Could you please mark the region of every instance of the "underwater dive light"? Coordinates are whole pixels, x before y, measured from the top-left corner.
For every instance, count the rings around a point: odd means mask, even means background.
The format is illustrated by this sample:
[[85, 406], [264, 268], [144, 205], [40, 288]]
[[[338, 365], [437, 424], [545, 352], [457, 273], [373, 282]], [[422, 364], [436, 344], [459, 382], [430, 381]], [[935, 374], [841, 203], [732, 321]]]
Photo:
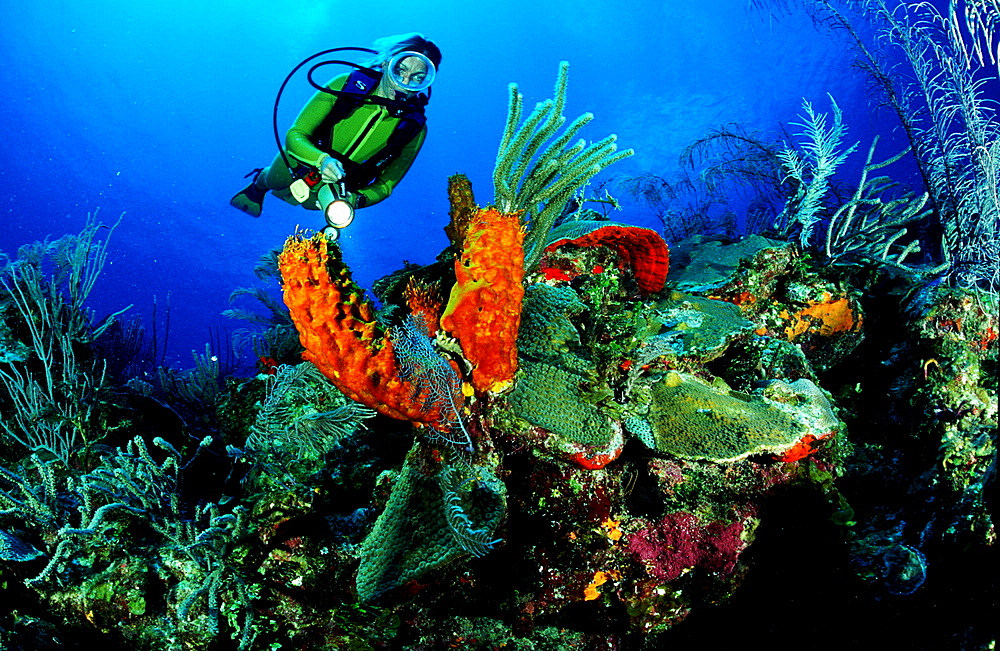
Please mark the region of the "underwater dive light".
[[323, 211], [327, 224], [336, 229], [343, 229], [352, 223], [354, 216], [354, 208], [349, 199], [349, 194], [346, 190], [343, 183], [332, 184], [328, 183], [320, 187], [317, 198], [317, 205]]

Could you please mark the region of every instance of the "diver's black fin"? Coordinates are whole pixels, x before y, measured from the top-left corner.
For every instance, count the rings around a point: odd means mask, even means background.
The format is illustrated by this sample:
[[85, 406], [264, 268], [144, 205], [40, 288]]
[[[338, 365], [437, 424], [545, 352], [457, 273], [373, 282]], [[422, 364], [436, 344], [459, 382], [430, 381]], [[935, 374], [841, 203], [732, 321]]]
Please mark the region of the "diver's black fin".
[[260, 188], [256, 185], [256, 180], [263, 169], [257, 168], [245, 176], [254, 175], [254, 179], [249, 185], [234, 196], [230, 201], [230, 205], [254, 217], [260, 217], [262, 210], [262, 206], [267, 190]]

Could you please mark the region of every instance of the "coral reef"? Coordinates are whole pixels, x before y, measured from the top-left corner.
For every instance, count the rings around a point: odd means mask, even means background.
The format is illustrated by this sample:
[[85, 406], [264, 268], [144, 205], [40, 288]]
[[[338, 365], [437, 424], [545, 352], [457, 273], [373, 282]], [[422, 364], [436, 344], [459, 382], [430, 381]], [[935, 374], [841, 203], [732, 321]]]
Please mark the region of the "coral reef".
[[[951, 260], [911, 264], [903, 229], [928, 209], [920, 195], [884, 198], [873, 146], [856, 189], [836, 198], [830, 179], [843, 158], [844, 125], [806, 107], [803, 149], [761, 155], [784, 162], [789, 171], [781, 229], [733, 241], [695, 235], [670, 244], [652, 230], [600, 219], [572, 202], [594, 173], [629, 153], [615, 153], [613, 139], [570, 145], [589, 113], [559, 134], [567, 86], [563, 65], [554, 97], [520, 125], [522, 99], [514, 86], [495, 174], [496, 207], [478, 208], [466, 177], [449, 179], [449, 245], [432, 265], [409, 267], [378, 283], [385, 308], [377, 314], [330, 241], [296, 234], [275, 257], [288, 311], [263, 299], [272, 329], [257, 377], [236, 377], [206, 349], [189, 370], [155, 369], [131, 376], [127, 362], [106, 373], [111, 322], [96, 322], [82, 305], [106, 253], [91, 222], [81, 236], [31, 247], [0, 272], [0, 594], [12, 607], [0, 615], [0, 647], [52, 649], [52, 638], [140, 650], [673, 648], [704, 647], [723, 622], [733, 630], [800, 631], [813, 617], [841, 643], [903, 647], [924, 630], [871, 633], [909, 604], [963, 629], [928, 637], [927, 647], [989, 648], [993, 614], [975, 619], [993, 593], [966, 578], [988, 566], [996, 534], [990, 511], [996, 463], [998, 332], [995, 288], [968, 247], [992, 236], [967, 220], [978, 194], [942, 217]], [[279, 341], [293, 323], [304, 352]], [[982, 192], [979, 181], [949, 191]], [[834, 614], [853, 626], [829, 627]], [[927, 204], [947, 198], [937, 186]]]
[[607, 410], [590, 403], [587, 395], [579, 387], [588, 385], [588, 378], [565, 368], [542, 362], [525, 362], [523, 375], [509, 398], [513, 413], [528, 422], [545, 430], [529, 438], [540, 438], [544, 445], [588, 467], [600, 467], [615, 459], [620, 454], [624, 443], [620, 430], [610, 418]]
[[[101, 437], [92, 417], [92, 405], [104, 388], [106, 365], [76, 357], [76, 347], [91, 342], [105, 331], [120, 313], [109, 316], [100, 324], [93, 324], [93, 314], [84, 305], [106, 260], [108, 240], [95, 241], [100, 226], [92, 214], [80, 235], [67, 235], [53, 242], [38, 242], [21, 248], [15, 261], [0, 268], [0, 285], [5, 291], [1, 304], [17, 315], [5, 321], [8, 343], [3, 346], [4, 367], [0, 369], [0, 384], [11, 401], [10, 407], [0, 418], [0, 429], [8, 439], [30, 451], [54, 455], [68, 466], [75, 451], [87, 448]], [[29, 335], [22, 341], [11, 337], [9, 324], [19, 322]]]

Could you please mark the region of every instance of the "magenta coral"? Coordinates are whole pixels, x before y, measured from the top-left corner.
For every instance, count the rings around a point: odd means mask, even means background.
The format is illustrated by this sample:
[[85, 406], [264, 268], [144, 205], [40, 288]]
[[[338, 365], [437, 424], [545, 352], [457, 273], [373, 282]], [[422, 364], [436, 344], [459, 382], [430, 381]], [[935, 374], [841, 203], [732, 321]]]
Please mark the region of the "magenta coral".
[[628, 538], [627, 549], [645, 565], [650, 575], [663, 581], [673, 581], [690, 569], [696, 568], [727, 574], [734, 570], [738, 557], [746, 546], [741, 536], [745, 524], [740, 520], [729, 523], [717, 521], [704, 525], [692, 513], [676, 512], [667, 515], [656, 524], [638, 531]]

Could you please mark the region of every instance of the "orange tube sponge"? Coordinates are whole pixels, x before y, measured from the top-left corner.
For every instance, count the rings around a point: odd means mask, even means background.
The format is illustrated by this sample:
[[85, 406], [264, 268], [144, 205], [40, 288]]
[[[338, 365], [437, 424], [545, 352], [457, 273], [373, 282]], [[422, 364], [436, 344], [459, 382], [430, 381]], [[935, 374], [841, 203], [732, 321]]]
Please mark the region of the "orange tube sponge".
[[452, 289], [449, 302], [441, 319], [441, 326], [459, 341], [465, 358], [473, 365], [472, 384], [481, 393], [502, 391], [512, 383], [517, 366], [516, 340], [518, 333], [523, 295], [523, 245], [524, 233], [519, 214], [505, 214], [493, 208], [479, 210], [466, 232], [461, 257], [455, 261], [456, 282]]
[[319, 234], [307, 239], [294, 235], [288, 239], [278, 259], [284, 287], [284, 300], [289, 309], [304, 349], [303, 358], [311, 362], [347, 396], [393, 418], [429, 424], [436, 423], [440, 418], [439, 410], [434, 405], [425, 405], [424, 395], [414, 385], [399, 378], [391, 340], [375, 320], [372, 304], [354, 282], [336, 247], [329, 247], [325, 235]]
[[443, 306], [437, 283], [426, 283], [416, 278], [410, 278], [404, 290], [403, 294], [412, 315], [421, 317], [432, 337], [438, 330], [438, 325]]

